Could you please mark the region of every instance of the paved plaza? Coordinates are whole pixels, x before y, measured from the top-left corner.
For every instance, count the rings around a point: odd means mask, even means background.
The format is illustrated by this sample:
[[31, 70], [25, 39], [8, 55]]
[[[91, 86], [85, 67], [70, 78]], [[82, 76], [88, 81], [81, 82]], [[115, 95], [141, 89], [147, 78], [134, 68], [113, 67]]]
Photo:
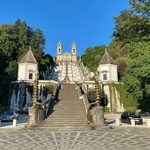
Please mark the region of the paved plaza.
[[142, 150], [149, 150], [150, 148], [150, 129], [146, 128], [118, 128], [120, 127], [113, 128], [107, 127], [109, 128], [103, 128], [98, 130], [82, 131], [57, 131], [43, 130], [39, 130], [17, 129], [6, 129], [0, 130], [0, 150]]
[[119, 126], [116, 126], [115, 120], [121, 116], [118, 114], [108, 114], [110, 115], [105, 115], [106, 121], [109, 124], [95, 129], [91, 127], [91, 130], [79, 131], [57, 131], [46, 128], [39, 129], [35, 128], [25, 128], [24, 126], [27, 120], [27, 116], [23, 116], [18, 123], [17, 127], [12, 127], [12, 121], [10, 125], [3, 123], [0, 129], [0, 150], [142, 150], [150, 150], [150, 128], [143, 126], [139, 125], [132, 127], [131, 125], [123, 124]]

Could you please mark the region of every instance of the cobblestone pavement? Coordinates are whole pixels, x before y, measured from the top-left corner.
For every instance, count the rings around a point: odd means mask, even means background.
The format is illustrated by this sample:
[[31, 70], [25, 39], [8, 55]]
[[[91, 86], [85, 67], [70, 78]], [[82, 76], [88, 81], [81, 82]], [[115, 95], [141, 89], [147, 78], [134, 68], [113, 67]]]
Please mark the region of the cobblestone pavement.
[[117, 127], [113, 128], [107, 127], [108, 128], [103, 128], [98, 130], [82, 131], [61, 131], [39, 130], [33, 130], [21, 129], [15, 130], [17, 129], [6, 129], [0, 130], [0, 150], [109, 150], [143, 150], [149, 150], [150, 148], [150, 129], [146, 128], [121, 128]]

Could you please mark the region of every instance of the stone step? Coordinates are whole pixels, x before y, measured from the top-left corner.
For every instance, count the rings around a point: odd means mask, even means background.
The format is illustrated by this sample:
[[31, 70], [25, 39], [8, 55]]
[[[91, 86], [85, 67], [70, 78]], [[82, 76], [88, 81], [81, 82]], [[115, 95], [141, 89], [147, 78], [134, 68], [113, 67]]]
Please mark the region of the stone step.
[[85, 116], [85, 114], [81, 113], [83, 114], [79, 113], [81, 114], [75, 114], [61, 113], [55, 113], [55, 111], [53, 115], [53, 113], [49, 116], [46, 118], [52, 118], [53, 116], [63, 118], [84, 118]]
[[77, 121], [75, 122], [80, 121], [86, 121], [86, 119], [84, 118], [72, 118], [74, 119], [70, 118], [63, 118], [63, 119], [55, 117], [56, 118], [52, 117], [54, 118], [49, 118], [45, 120], [45, 122], [48, 121], [61, 121], [59, 122], [64, 121]]
[[54, 114], [56, 115], [52, 115], [47, 118], [47, 119], [50, 118], [60, 118], [64, 119], [71, 118], [77, 119], [78, 118], [85, 118], [85, 115], [80, 116], [78, 115], [79, 116], [75, 115], [70, 116], [72, 115], [67, 116], [66, 114], [61, 115], [63, 114]]
[[[63, 131], [61, 130], [68, 131], [66, 130], [71, 131], [76, 131], [74, 130], [80, 131], [84, 131], [92, 129], [88, 126], [68, 126], [64, 127], [64, 126], [57, 127], [51, 126], [47, 126], [43, 125], [43, 126], [36, 125], [35, 127], [34, 125], [34, 129], [39, 130], [38, 129], [40, 130], [41, 129], [45, 130], [43, 129], [49, 130], [53, 130], [53, 131], [57, 130], [58, 132], [58, 130]], [[32, 127], [29, 128], [33, 129]]]
[[76, 126], [83, 125], [83, 126], [87, 125], [87, 123], [84, 119], [84, 121], [76, 121], [78, 122], [74, 121], [75, 122], [71, 121], [54, 121], [56, 122], [52, 121], [44, 121], [38, 124], [50, 125], [53, 126], [51, 125], [60, 126], [72, 125]]
[[57, 106], [52, 109], [54, 110], [59, 110], [61, 112], [68, 110], [69, 112], [69, 110], [73, 112], [73, 111], [77, 112], [80, 111], [85, 112], [85, 107], [72, 107], [71, 109], [71, 105], [69, 108], [69, 105], [67, 109], [65, 106], [58, 106], [57, 108]]
[[[53, 114], [59, 113], [60, 114], [67, 113], [65, 114], [69, 115], [78, 114], [78, 115], [82, 114], [80, 115], [85, 114], [85, 111], [82, 111], [80, 108], [79, 110], [73, 109], [72, 110], [68, 109], [69, 110], [65, 109], [63, 111], [59, 111], [59, 109], [55, 109], [57, 108], [53, 109]], [[70, 113], [71, 113], [72, 114], [70, 114]]]
[[[65, 103], [62, 102], [61, 104], [56, 104], [55, 107], [56, 108], [60, 107], [64, 109], [66, 108], [67, 109], [77, 108], [76, 109], [84, 108], [84, 105], [81, 103], [82, 104], [78, 103], [67, 103], [63, 102]], [[67, 107], [64, 107], [65, 106]]]
[[64, 102], [59, 103], [55, 104], [56, 108], [58, 106], [63, 106], [65, 109], [64, 105], [65, 107], [65, 104], [67, 109], [67, 107], [68, 106], [70, 106], [70, 107], [68, 107], [69, 108], [72, 107], [70, 108], [76, 108], [74, 107], [78, 108], [82, 107], [81, 108], [84, 106], [83, 103], [81, 103], [75, 102], [77, 103], [73, 102], [68, 102], [70, 103]]
[[57, 122], [64, 123], [75, 123], [73, 124], [79, 123], [83, 123], [83, 124], [87, 122], [88, 121], [84, 120], [80, 119], [82, 120], [47, 120], [43, 122], [48, 123], [59, 123]]
[[44, 125], [56, 125], [60, 126], [61, 124], [61, 126], [72, 125], [76, 125], [77, 126], [82, 125], [86, 125], [88, 123], [84, 122], [86, 123], [80, 122], [68, 122], [70, 121], [66, 122], [52, 122], [48, 121], [50, 122], [44, 122]]
[[44, 127], [52, 129], [62, 130], [73, 129], [84, 129], [88, 126], [87, 123], [86, 115], [84, 106], [83, 101], [79, 99], [77, 91], [75, 88], [75, 85], [64, 85], [64, 90], [60, 90], [59, 93], [58, 98], [59, 100], [52, 101], [53, 107], [51, 107], [51, 113], [49, 117], [43, 122], [38, 125], [37, 127]]
[[50, 117], [45, 120], [51, 119], [50, 120], [54, 119], [52, 120], [59, 120], [57, 119], [62, 120], [80, 120], [78, 119], [84, 120], [85, 119], [84, 115], [83, 117], [68, 117], [56, 116], [52, 116], [54, 117]]
[[[47, 121], [53, 121], [51, 120], [57, 121], [57, 120], [60, 121], [86, 121], [86, 119], [84, 118], [67, 118], [69, 117], [65, 118], [58, 118], [54, 117], [52, 118], [48, 118], [44, 121], [46, 122]], [[60, 120], [58, 120], [58, 119], [59, 119]]]
[[[61, 105], [62, 106], [56, 106], [52, 109], [56, 109], [60, 111], [60, 112], [64, 110], [76, 110], [79, 111], [77, 110], [85, 111], [85, 107], [73, 107], [70, 105], [71, 106], [67, 105], [66, 107]], [[61, 108], [61, 110], [58, 109]], [[64, 103], [64, 105], [65, 105], [65, 104]]]
[[85, 115], [77, 115], [79, 114], [72, 115], [68, 115], [64, 113], [60, 114], [53, 114], [55, 115], [52, 114], [48, 117], [46, 118], [85, 118]]
[[48, 120], [50, 121], [45, 121], [44, 124], [52, 124], [50, 125], [54, 124], [58, 125], [56, 124], [60, 125], [61, 124], [62, 125], [67, 124], [80, 125], [78, 124], [82, 125], [80, 124], [85, 125], [87, 124], [87, 121], [86, 120], [82, 121], [84, 120], [77, 121], [73, 120], [75, 121], [71, 120], [73, 121], [68, 120], [67, 122], [67, 120], [63, 121], [60, 121], [56, 120], [58, 121]]
[[58, 128], [83, 128], [83, 129], [88, 126], [84, 125], [77, 125], [79, 126], [75, 125], [62, 125], [56, 126], [58, 125], [50, 125], [45, 124], [41, 125], [36, 125], [40, 127], [45, 127]]
[[59, 115], [63, 116], [61, 115], [68, 116], [80, 116], [78, 117], [82, 116], [85, 116], [85, 112], [80, 111], [76, 112], [69, 111], [57, 112], [56, 111], [58, 110], [56, 110], [50, 114], [50, 116], [55, 115]]

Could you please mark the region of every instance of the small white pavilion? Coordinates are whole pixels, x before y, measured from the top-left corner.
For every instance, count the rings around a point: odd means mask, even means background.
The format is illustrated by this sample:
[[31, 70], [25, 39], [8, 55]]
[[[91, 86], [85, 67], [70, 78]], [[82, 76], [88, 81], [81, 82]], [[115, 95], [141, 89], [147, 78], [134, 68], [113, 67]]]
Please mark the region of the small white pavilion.
[[99, 73], [99, 80], [103, 82], [118, 82], [118, 79], [117, 66], [113, 59], [112, 58], [108, 53], [106, 50], [105, 51], [104, 55], [103, 55], [101, 60], [97, 68], [97, 69]]
[[37, 78], [38, 70], [38, 64], [34, 56], [32, 51], [30, 49], [26, 54], [18, 64], [19, 64], [18, 67], [18, 81], [25, 81], [23, 80], [28, 81], [32, 81], [36, 79]]

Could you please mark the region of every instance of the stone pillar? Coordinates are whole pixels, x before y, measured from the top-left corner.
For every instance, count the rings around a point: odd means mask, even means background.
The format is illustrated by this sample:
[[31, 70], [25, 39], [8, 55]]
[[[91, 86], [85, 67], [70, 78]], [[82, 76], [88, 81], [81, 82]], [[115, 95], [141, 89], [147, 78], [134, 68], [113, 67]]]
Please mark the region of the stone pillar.
[[16, 127], [17, 125], [17, 119], [15, 117], [13, 120], [13, 127]]
[[133, 119], [131, 119], [131, 126], [133, 126], [134, 128], [135, 124], [135, 120]]
[[36, 125], [37, 121], [37, 116], [38, 108], [36, 107], [29, 107], [28, 115], [29, 113], [28, 118], [29, 116], [28, 121], [28, 126]]
[[150, 119], [146, 120], [146, 126], [149, 127], [150, 127]]
[[92, 108], [91, 112], [93, 124], [97, 126], [102, 125], [104, 125], [104, 116], [103, 107], [99, 106], [95, 106], [97, 107]]
[[119, 126], [120, 126], [120, 119], [116, 119], [116, 125]]
[[104, 114], [103, 107], [99, 104], [101, 103], [100, 100], [100, 86], [98, 80], [95, 79], [95, 98], [96, 106], [92, 108], [91, 112], [92, 118], [93, 123], [95, 126], [104, 125]]
[[39, 116], [37, 116], [38, 112], [37, 100], [38, 96], [38, 79], [36, 79], [35, 81], [34, 79], [33, 88], [32, 102], [32, 106], [30, 108], [29, 106], [28, 113], [28, 125], [26, 126], [31, 126], [36, 124], [38, 119], [37, 117]]
[[38, 80], [36, 80], [38, 79], [34, 80], [33, 87], [33, 91], [32, 102], [32, 106], [35, 107], [36, 107], [36, 105], [38, 97]]
[[99, 84], [97, 80], [95, 80], [95, 98], [97, 106], [100, 106], [100, 96], [99, 92], [100, 92]]

